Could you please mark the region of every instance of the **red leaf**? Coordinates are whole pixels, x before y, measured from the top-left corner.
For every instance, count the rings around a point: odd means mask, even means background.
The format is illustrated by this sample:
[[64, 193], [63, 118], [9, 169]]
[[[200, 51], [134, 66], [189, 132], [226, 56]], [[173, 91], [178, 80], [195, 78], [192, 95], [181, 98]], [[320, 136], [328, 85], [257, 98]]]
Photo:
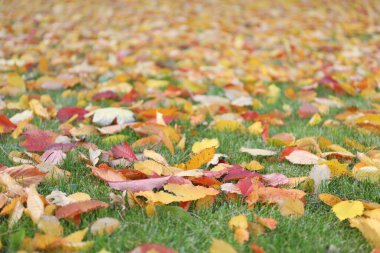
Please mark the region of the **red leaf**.
[[61, 109], [60, 109], [57, 114], [57, 118], [58, 118], [60, 122], [65, 122], [75, 115], [78, 115], [77, 119], [75, 120], [80, 121], [84, 120], [84, 116], [88, 113], [88, 111], [84, 109], [76, 107], [66, 107]]
[[131, 90], [130, 92], [125, 94], [122, 98], [122, 102], [126, 104], [129, 104], [133, 102], [138, 98], [138, 94], [135, 90]]
[[128, 253], [146, 253], [150, 252], [165, 253], [176, 253], [178, 252], [174, 250], [158, 244], [151, 244], [147, 243], [149, 244], [144, 244], [139, 246]]
[[251, 122], [256, 120], [259, 115], [257, 112], [253, 111], [248, 111], [241, 114], [241, 116], [247, 121]]
[[134, 153], [132, 149], [126, 141], [125, 143], [118, 145], [114, 146], [111, 150], [113, 156], [117, 158], [124, 158], [130, 161], [136, 161], [138, 160]]
[[20, 145], [24, 147], [29, 151], [38, 151], [40, 152], [45, 151], [46, 148], [53, 144], [57, 136], [57, 134], [53, 132], [48, 130], [44, 131], [39, 129], [34, 129], [36, 130], [26, 130], [24, 134], [26, 138], [25, 139]]
[[108, 182], [108, 183], [111, 188], [123, 191], [125, 190], [134, 192], [143, 191], [153, 190], [155, 188], [160, 188], [169, 180], [170, 176], [166, 176], [168, 177], [153, 178], [137, 180], [126, 181], [112, 182]]
[[72, 203], [61, 207], [56, 211], [56, 216], [58, 219], [65, 218], [73, 218], [73, 217], [83, 213], [87, 212], [100, 208], [107, 208], [109, 205], [106, 203], [101, 201], [95, 200], [86, 200], [88, 201], [84, 201]]
[[15, 129], [17, 126], [10, 121], [6, 116], [1, 114], [0, 117], [0, 134], [4, 133], [8, 133]]
[[8, 174], [22, 185], [22, 186], [27, 187], [32, 184], [36, 184], [37, 185], [42, 181], [46, 174], [42, 172], [38, 169], [35, 167], [31, 165], [19, 165], [21, 166], [12, 167], [6, 168], [8, 167], [1, 167], [0, 165], [0, 172], [4, 172], [8, 173]]

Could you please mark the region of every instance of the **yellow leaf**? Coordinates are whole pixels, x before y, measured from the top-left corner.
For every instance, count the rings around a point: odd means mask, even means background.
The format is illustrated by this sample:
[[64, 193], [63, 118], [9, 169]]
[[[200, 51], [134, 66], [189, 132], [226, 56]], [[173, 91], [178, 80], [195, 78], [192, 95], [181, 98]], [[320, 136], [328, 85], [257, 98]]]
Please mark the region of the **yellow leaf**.
[[47, 110], [38, 100], [34, 99], [33, 99], [29, 102], [29, 106], [31, 110], [32, 110], [34, 114], [44, 119], [50, 119], [50, 116]]
[[102, 143], [108, 145], [115, 145], [120, 144], [128, 140], [128, 136], [126, 135], [120, 134], [116, 134], [118, 135], [113, 135], [106, 137], [103, 140], [102, 138]]
[[84, 252], [93, 246], [94, 242], [95, 241], [85, 241], [87, 242], [82, 242], [68, 243], [63, 245], [62, 248], [63, 252], [80, 252], [78, 251]]
[[38, 228], [46, 234], [55, 236], [60, 237], [62, 237], [64, 232], [63, 228], [60, 224], [58, 219], [54, 216], [43, 215], [39, 221], [37, 225]]
[[315, 114], [314, 114], [308, 123], [308, 125], [313, 126], [317, 125], [322, 121], [321, 116], [317, 113]]
[[36, 190], [35, 185], [33, 185], [28, 188], [25, 189], [28, 196], [27, 199], [27, 208], [30, 213], [30, 216], [33, 222], [36, 223], [38, 222], [41, 216], [44, 212], [44, 205], [37, 191]]
[[49, 234], [43, 235], [45, 234], [35, 234], [35, 236], [32, 241], [33, 248], [40, 250], [44, 250], [54, 243], [56, 243], [60, 241], [61, 239], [60, 237], [53, 235]]
[[364, 215], [370, 218], [378, 220], [380, 223], [380, 209], [376, 209], [372, 210], [368, 210], [364, 212]]
[[184, 133], [182, 137], [180, 140], [177, 145], [178, 148], [182, 151], [184, 151], [185, 147], [186, 139], [186, 137]]
[[303, 202], [298, 199], [295, 199], [289, 198], [283, 201], [280, 205], [280, 211], [281, 215], [286, 216], [300, 217], [304, 215], [304, 206]]
[[364, 208], [363, 203], [359, 201], [353, 201], [350, 200], [346, 201], [342, 201], [334, 205], [332, 209], [340, 221], [350, 218], [354, 218], [363, 214]]
[[146, 160], [142, 161], [139, 161], [134, 163], [134, 169], [143, 172], [144, 174], [151, 175], [155, 175], [153, 174], [161, 175], [163, 171], [165, 166], [155, 161], [151, 160]]
[[213, 124], [212, 128], [217, 131], [236, 131], [240, 130], [241, 131], [245, 129], [243, 125], [240, 122], [232, 120], [218, 120]]
[[249, 170], [256, 171], [260, 170], [264, 168], [264, 166], [257, 161], [256, 160], [252, 160], [252, 161], [244, 166], [246, 168]]
[[166, 80], [160, 80], [151, 79], [147, 80], [147, 81], [145, 85], [148, 87], [155, 88], [161, 88], [165, 87], [169, 85], [169, 82]]
[[158, 163], [163, 164], [161, 165], [167, 166], [169, 165], [165, 158], [161, 155], [157, 153], [154, 151], [145, 149], [143, 152], [144, 156], [147, 158], [149, 158], [153, 160]]
[[25, 91], [26, 88], [25, 83], [21, 76], [20, 76], [17, 74], [13, 73], [8, 75], [8, 84], [13, 87], [16, 87], [23, 91]]
[[350, 223], [351, 227], [354, 227], [360, 230], [362, 234], [373, 248], [380, 248], [380, 221], [375, 219], [369, 218], [359, 217], [357, 218], [350, 219]]
[[194, 156], [185, 164], [186, 168], [186, 170], [192, 170], [200, 168], [203, 165], [210, 161], [213, 157], [215, 153], [215, 147], [210, 147], [212, 148], [207, 148], [203, 150], [199, 153]]
[[358, 118], [355, 120], [355, 124], [360, 124], [365, 123], [363, 124], [369, 123], [373, 125], [380, 126], [380, 114], [369, 114]]
[[236, 251], [231, 245], [224, 241], [223, 240], [213, 239], [212, 245], [211, 246], [209, 250], [209, 253], [237, 253]]
[[263, 130], [264, 132], [263, 126], [261, 122], [257, 122], [253, 123], [250, 127], [249, 125], [248, 130], [249, 133], [254, 135], [258, 135], [262, 134]]
[[214, 138], [215, 139], [202, 139], [201, 141], [197, 142], [194, 143], [192, 147], [192, 152], [195, 154], [197, 154], [201, 152], [202, 150], [213, 147], [217, 148], [219, 147], [219, 143], [218, 139]]
[[327, 193], [321, 193], [323, 194], [319, 194], [319, 199], [326, 204], [332, 207], [333, 206], [342, 201], [343, 200], [338, 197], [334, 195]]
[[79, 230], [65, 237], [64, 240], [65, 243], [73, 243], [82, 242], [86, 234], [87, 234], [88, 228], [86, 228], [82, 230]]
[[43, 57], [42, 56], [39, 60], [39, 64], [38, 67], [39, 71], [43, 73], [48, 71], [48, 62], [47, 58]]
[[196, 200], [203, 198], [207, 196], [214, 196], [220, 192], [213, 188], [208, 188], [201, 186], [196, 186], [189, 184], [185, 184], [181, 185], [177, 184], [168, 184], [164, 186], [164, 191], [155, 192], [151, 191], [145, 191], [139, 192], [134, 195], [138, 196], [142, 196], [146, 198], [150, 202], [154, 203], [159, 202], [163, 204], [168, 204], [174, 202], [180, 202]]
[[240, 228], [247, 229], [248, 227], [248, 223], [247, 219], [245, 215], [242, 214], [240, 215], [235, 216], [230, 219], [229, 224], [230, 229], [234, 230], [235, 229]]
[[28, 119], [26, 120], [25, 120], [18, 124], [16, 129], [12, 132], [12, 136], [15, 140], [16, 139], [19, 137], [23, 130], [26, 126], [31, 120], [32, 119]]
[[335, 177], [345, 175], [351, 175], [351, 173], [352, 172], [348, 171], [348, 164], [341, 163], [336, 159], [331, 160], [323, 161], [319, 164], [326, 164], [329, 168], [331, 172], [331, 177]]
[[67, 197], [73, 200], [75, 201], [73, 202], [79, 202], [84, 201], [91, 200], [91, 197], [87, 194], [82, 192], [78, 192], [73, 194], [72, 194], [68, 196]]

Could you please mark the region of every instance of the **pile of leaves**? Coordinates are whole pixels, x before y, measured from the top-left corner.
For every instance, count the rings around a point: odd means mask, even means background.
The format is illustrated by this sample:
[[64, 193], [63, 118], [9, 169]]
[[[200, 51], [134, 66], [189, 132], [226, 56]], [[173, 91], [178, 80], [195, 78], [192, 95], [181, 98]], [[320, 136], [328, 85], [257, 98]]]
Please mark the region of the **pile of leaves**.
[[[124, 214], [131, 208], [142, 208], [148, 217], [159, 217], [164, 212], [175, 212], [184, 217], [204, 208], [212, 208], [218, 201], [241, 202], [252, 215], [238, 214], [226, 221], [238, 244], [250, 243], [251, 252], [264, 252], [263, 248], [255, 243], [255, 238], [276, 229], [281, 220], [257, 215], [257, 209], [271, 204], [283, 216], [299, 219], [308, 214], [305, 207], [312, 196], [316, 196], [333, 210], [339, 220], [350, 220], [346, 225], [358, 229], [376, 252], [380, 250], [380, 203], [363, 200], [351, 200], [323, 192], [323, 186], [332, 180], [343, 178], [368, 182], [378, 189], [380, 182], [380, 143], [370, 147], [358, 142], [354, 136], [346, 136], [344, 147], [320, 134], [317, 129], [343, 127], [377, 140], [380, 133], [380, 112], [379, 9], [375, 1], [367, 1], [363, 7], [359, 1], [347, 2], [349, 13], [333, 0], [327, 4], [341, 16], [330, 17], [324, 10], [326, 3], [322, 1], [286, 3], [279, 1], [274, 9], [271, 1], [264, 1], [260, 4], [255, 1], [194, 3], [190, 1], [111, 1], [72, 1], [68, 2], [50, 1], [42, 4], [34, 0], [27, 8], [18, 2], [3, 4], [12, 11], [5, 13], [5, 22], [0, 25], [2, 48], [0, 54], [0, 138], [5, 164], [0, 164], [0, 214], [11, 232], [23, 216], [31, 220], [35, 229], [33, 234], [18, 230], [4, 243], [9, 250], [73, 252], [91, 250], [96, 237], [119, 230], [122, 223], [114, 217], [96, 217], [90, 227], [65, 235], [63, 222], [78, 226], [86, 213], [100, 213], [100, 209], [115, 208]], [[76, 168], [66, 168], [68, 159], [86, 165], [85, 175], [108, 187], [101, 200], [94, 199], [91, 192], [64, 193], [58, 186], [72, 182]], [[223, 153], [218, 149], [234, 139], [219, 138], [220, 134], [253, 140], [232, 153]], [[267, 163], [274, 165], [297, 165], [303, 176], [293, 177], [285, 170], [280, 173], [266, 173]], [[295, 121], [306, 128], [314, 128], [315, 134], [309, 136], [290, 131], [282, 132], [277, 130]], [[164, 246], [148, 242], [130, 252], [177, 252]], [[210, 252], [237, 252], [222, 238], [212, 239]], [[343, 98], [366, 100], [366, 107], [354, 106]], [[208, 130], [215, 135], [208, 138], [197, 138], [199, 132]], [[41, 185], [53, 186], [46, 195], [39, 193]], [[235, 155], [245, 156], [246, 161], [235, 164]], [[15, 142], [11, 152], [5, 152], [7, 142]], [[359, 39], [364, 30], [367, 39]]]

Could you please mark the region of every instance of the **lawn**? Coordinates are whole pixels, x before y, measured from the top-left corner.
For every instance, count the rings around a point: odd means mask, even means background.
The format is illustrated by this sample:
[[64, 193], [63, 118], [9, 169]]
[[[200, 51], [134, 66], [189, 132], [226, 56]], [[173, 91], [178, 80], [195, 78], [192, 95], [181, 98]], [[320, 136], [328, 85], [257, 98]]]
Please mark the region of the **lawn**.
[[[352, 219], [373, 219], [366, 214], [370, 209], [379, 210], [380, 196], [380, 107], [379, 12], [380, 8], [376, 1], [353, 1], [342, 7], [338, 1], [325, 2], [277, 1], [275, 6], [266, 1], [256, 4], [243, 1], [210, 1], [197, 3], [192, 1], [51, 1], [45, 4], [35, 0], [31, 3], [11, 1], [3, 2], [5, 23], [1, 25], [1, 51], [0, 112], [4, 116], [0, 122], [0, 174], [7, 174], [2, 170], [19, 165], [9, 156], [15, 151], [35, 153], [38, 158], [27, 158], [34, 167], [44, 160], [39, 157], [50, 149], [48, 145], [38, 152], [32, 147], [43, 139], [33, 139], [29, 146], [23, 144], [29, 130], [51, 131], [68, 139], [75, 147], [64, 151], [64, 159], [54, 165], [72, 174], [53, 180], [45, 177], [36, 188], [42, 199], [45, 216], [48, 204], [59, 210], [62, 205], [49, 203], [44, 199], [55, 189], [68, 195], [80, 192], [111, 205], [80, 214], [80, 225], [76, 225], [70, 217], [59, 219], [65, 235], [90, 227], [98, 218], [109, 217], [117, 219], [121, 223], [110, 235], [87, 232], [82, 241], [93, 241], [93, 245], [70, 250], [94, 252], [126, 252], [146, 243], [156, 243], [180, 252], [208, 252], [214, 239], [224, 240], [238, 252], [253, 252], [250, 245], [256, 244], [267, 252], [369, 252], [379, 246], [380, 228], [365, 232], [349, 226]], [[300, 202], [305, 211], [300, 215], [293, 210], [286, 216], [280, 210], [283, 203], [268, 203], [259, 198], [251, 209], [244, 194], [222, 190], [221, 185], [248, 179], [253, 186], [255, 176], [241, 176], [226, 181], [223, 175], [215, 179], [220, 185], [193, 184], [218, 190], [209, 205], [197, 208], [202, 198], [195, 198], [189, 201], [174, 201], [166, 205], [141, 197], [136, 197], [141, 205], [128, 203], [134, 200], [125, 196], [126, 209], [111, 203], [110, 192], [121, 196], [122, 191], [115, 189], [90, 170], [89, 145], [93, 144], [104, 153], [93, 166], [98, 168], [101, 163], [109, 164], [108, 170], [120, 176], [121, 169], [141, 170], [145, 178], [166, 177], [148, 172], [150, 168], [138, 169], [135, 164], [111, 166], [116, 159], [131, 160], [129, 155], [117, 157], [113, 148], [126, 142], [142, 162], [144, 150], [152, 150], [164, 157], [169, 165], [185, 171], [193, 171], [180, 166], [195, 157], [192, 145], [204, 139], [217, 139], [219, 143], [214, 152], [229, 156], [218, 163], [241, 165], [245, 172], [253, 172], [247, 165], [254, 159], [264, 167], [258, 171], [263, 187], [270, 187], [261, 175], [283, 175], [287, 180], [305, 176], [299, 184], [281, 183], [272, 186], [279, 189], [297, 189], [306, 193]], [[4, 252], [33, 249], [43, 251], [65, 250], [59, 246], [52, 246], [55, 242], [66, 243], [57, 237], [44, 248], [27, 239], [43, 233], [29, 215], [28, 190], [20, 195], [19, 203], [25, 207], [22, 217], [10, 226], [10, 215], [16, 207], [0, 217], [0, 234]], [[114, 133], [101, 134], [97, 128], [90, 133], [74, 135], [69, 129], [83, 130], [85, 126], [103, 127], [118, 124], [117, 119], [101, 126], [95, 122], [95, 116], [89, 115], [81, 122], [75, 112], [62, 121], [56, 113], [67, 107], [85, 108], [89, 113], [101, 108], [123, 108], [133, 114], [133, 122]], [[341, 222], [331, 208], [319, 198], [319, 193], [329, 193], [345, 200], [363, 200], [372, 202], [373, 206]], [[277, 220], [277, 227], [260, 234], [249, 226], [249, 238], [239, 243], [228, 223], [236, 215], [244, 215], [250, 223], [258, 217], [269, 217]], [[348, 166], [344, 172], [333, 175], [335, 167], [328, 165], [329, 175], [315, 191], [310, 171], [333, 159]], [[319, 160], [310, 165], [278, 158], [290, 146], [317, 155]], [[162, 140], [167, 134], [162, 130], [159, 140], [137, 145], [138, 141], [159, 129], [172, 129], [180, 138], [187, 137], [183, 149], [169, 133], [169, 145]], [[2, 205], [3, 211], [16, 197], [10, 186], [1, 177], [0, 186], [7, 201]], [[255, 156], [239, 151], [241, 147], [276, 151], [275, 155]], [[33, 115], [9, 126], [5, 121], [26, 110], [32, 111]], [[295, 140], [277, 144], [270, 139], [280, 133], [286, 133]], [[13, 184], [28, 188], [33, 186], [22, 184], [23, 176], [17, 178], [9, 171]], [[216, 165], [206, 166], [209, 159], [194, 168], [209, 171]], [[141, 130], [132, 124], [155, 125], [150, 130]], [[11, 134], [23, 123], [21, 134], [15, 138]], [[323, 158], [314, 145], [324, 152], [337, 152]], [[316, 144], [296, 141], [309, 136]], [[361, 177], [363, 167], [371, 167], [371, 172]], [[254, 132], [251, 126], [259, 121], [262, 126]], [[153, 194], [161, 189], [162, 185], [148, 191]], [[240, 98], [249, 100], [240, 104], [235, 100]], [[32, 100], [42, 106], [45, 111], [32, 104]], [[181, 176], [191, 180], [200, 176]], [[243, 116], [248, 113], [256, 115], [252, 118]], [[11, 59], [21, 61], [17, 67]], [[175, 108], [174, 113], [162, 109]], [[108, 115], [99, 115], [103, 122]], [[375, 240], [367, 240], [370, 233]], [[70, 78], [61, 76], [70, 73]], [[153, 206], [153, 215], [148, 211]], [[131, 190], [132, 195], [140, 192]]]

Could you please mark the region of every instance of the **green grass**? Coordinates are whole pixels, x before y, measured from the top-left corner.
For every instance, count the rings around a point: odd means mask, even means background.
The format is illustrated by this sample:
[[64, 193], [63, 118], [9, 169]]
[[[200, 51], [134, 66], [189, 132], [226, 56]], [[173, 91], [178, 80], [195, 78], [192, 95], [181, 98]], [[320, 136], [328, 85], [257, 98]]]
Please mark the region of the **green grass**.
[[[213, 207], [200, 210], [191, 209], [189, 218], [178, 217], [174, 214], [162, 214], [156, 219], [147, 217], [144, 210], [138, 207], [129, 208], [123, 213], [116, 205], [82, 215], [82, 224], [78, 227], [66, 220], [61, 221], [65, 229], [65, 234], [87, 227], [99, 217], [113, 217], [121, 221], [121, 227], [111, 236], [93, 236], [89, 232], [85, 239], [96, 241], [90, 252], [96, 252], [103, 248], [113, 252], [125, 252], [143, 243], [154, 242], [173, 248], [181, 252], [207, 252], [213, 238], [223, 239], [232, 245], [240, 252], [250, 252], [249, 243], [240, 245], [233, 239], [233, 234], [228, 228], [228, 221], [233, 215], [246, 214], [251, 222], [254, 213], [264, 217], [274, 217], [278, 222], [278, 228], [258, 237], [251, 237], [250, 242], [254, 242], [261, 246], [268, 252], [323, 252], [333, 245], [342, 252], [369, 252], [371, 248], [358, 230], [350, 228], [347, 221], [339, 222], [329, 207], [325, 205], [314, 194], [308, 194], [305, 216], [298, 219], [281, 216], [276, 206], [257, 205], [253, 210], [248, 210], [246, 205], [239, 201], [235, 203], [224, 201], [223, 196], [219, 196], [216, 203]], [[253, 158], [238, 151], [241, 146], [262, 148], [267, 147], [260, 137], [238, 132], [229, 133], [212, 131], [205, 126], [196, 128], [197, 135], [192, 136], [190, 127], [184, 127], [187, 138], [186, 150], [182, 153], [178, 149], [175, 156], [171, 156], [168, 150], [162, 146], [156, 147], [156, 151], [166, 157], [171, 164], [187, 161], [193, 143], [204, 138], [218, 138], [220, 142], [217, 152], [227, 154], [231, 163], [249, 162]], [[109, 202], [109, 194], [113, 190], [97, 178], [90, 175], [90, 171], [78, 157], [78, 150], [69, 153], [67, 158], [61, 168], [70, 171], [72, 175], [69, 181], [44, 182], [37, 188], [40, 194], [46, 195], [55, 189], [71, 194], [79, 191], [87, 193], [93, 198]], [[283, 127], [270, 127], [270, 135], [283, 132], [291, 132], [298, 138], [309, 136], [323, 136], [335, 143], [347, 148], [343, 138], [348, 136], [367, 146], [379, 145], [380, 137], [358, 133], [356, 129], [345, 126], [327, 127], [317, 126], [311, 127], [307, 125], [308, 120], [302, 120], [294, 113], [286, 122]], [[322, 191], [351, 199], [363, 199], [380, 203], [380, 192], [378, 186], [367, 182], [359, 182], [347, 177], [342, 177], [333, 180], [323, 186]], [[267, 159], [258, 159], [266, 168], [259, 173], [279, 172], [291, 177], [308, 175], [311, 166], [298, 166], [285, 162], [277, 163]], [[2, 243], [7, 245], [10, 234], [25, 229], [26, 235], [33, 236], [38, 230], [25, 215], [15, 227], [8, 231], [7, 218], [1, 217], [0, 230]], [[20, 140], [14, 140], [9, 136], [1, 135], [0, 140], [1, 145], [0, 156], [0, 164], [13, 166], [7, 155], [14, 150], [24, 150], [18, 144]], [[298, 103], [282, 97], [275, 105], [265, 105], [261, 111], [270, 111], [275, 108], [281, 109], [282, 104], [289, 104], [295, 108]], [[46, 122], [35, 117], [33, 123], [42, 128], [56, 131], [59, 124], [57, 120]], [[360, 99], [344, 97], [346, 103], [364, 108], [368, 107], [368, 102]], [[58, 105], [75, 105], [76, 101], [72, 99], [62, 101], [57, 92], [50, 93]], [[91, 136], [88, 140], [97, 144], [99, 148], [107, 150], [111, 147], [102, 144], [100, 136]], [[124, 130], [123, 134], [128, 135], [130, 144], [139, 137], [130, 130]], [[332, 118], [340, 110], [332, 110], [324, 119]], [[15, 112], [7, 111], [8, 117]], [[268, 147], [275, 150], [281, 150], [275, 147]], [[180, 123], [189, 126], [188, 122]]]

